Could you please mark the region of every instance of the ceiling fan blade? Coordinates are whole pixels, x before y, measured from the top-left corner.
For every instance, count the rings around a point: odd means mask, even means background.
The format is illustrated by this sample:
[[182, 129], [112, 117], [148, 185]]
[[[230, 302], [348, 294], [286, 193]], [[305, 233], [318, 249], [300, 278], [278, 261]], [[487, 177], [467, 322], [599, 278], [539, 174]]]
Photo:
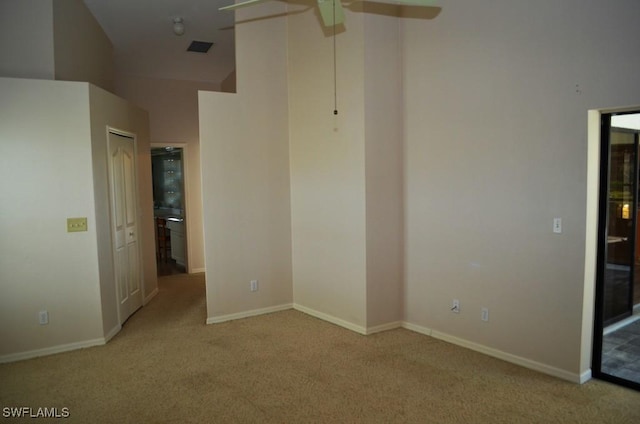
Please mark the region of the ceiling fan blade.
[[[371, 1], [377, 3], [394, 4], [398, 5], [419, 6], [429, 7], [432, 6], [437, 6], [438, 0], [373, 0]], [[362, 1], [367, 1], [365, 0], [359, 0]]]
[[341, 0], [317, 0], [317, 2], [321, 17], [323, 22], [326, 27], [330, 27], [336, 25], [344, 23], [344, 11], [342, 5]]
[[245, 1], [227, 6], [221, 7], [217, 10], [223, 11], [221, 10], [234, 10], [240, 8], [245, 7], [264, 2], [270, 0], [249, 0]]

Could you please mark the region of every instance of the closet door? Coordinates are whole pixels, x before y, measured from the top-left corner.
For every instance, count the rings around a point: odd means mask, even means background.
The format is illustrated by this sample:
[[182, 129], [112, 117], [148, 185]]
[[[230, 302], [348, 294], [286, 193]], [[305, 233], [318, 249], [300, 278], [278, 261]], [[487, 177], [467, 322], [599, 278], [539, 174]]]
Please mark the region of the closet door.
[[142, 296], [140, 270], [140, 259], [138, 239], [138, 226], [136, 176], [136, 159], [133, 138], [115, 133], [109, 133], [109, 157], [112, 233], [116, 281], [116, 290], [118, 298], [118, 312], [120, 324], [124, 323], [129, 316], [142, 306]]

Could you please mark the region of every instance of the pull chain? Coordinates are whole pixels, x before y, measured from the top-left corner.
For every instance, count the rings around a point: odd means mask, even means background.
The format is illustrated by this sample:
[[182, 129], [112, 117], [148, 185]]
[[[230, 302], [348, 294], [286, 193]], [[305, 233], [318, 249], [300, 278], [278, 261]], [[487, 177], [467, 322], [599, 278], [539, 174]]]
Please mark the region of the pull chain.
[[334, 115], [338, 115], [337, 104], [337, 68], [336, 61], [337, 63], [336, 56], [336, 32], [335, 9], [335, 1], [337, 0], [332, 0], [333, 10], [332, 8], [333, 14], [333, 53], [334, 89]]

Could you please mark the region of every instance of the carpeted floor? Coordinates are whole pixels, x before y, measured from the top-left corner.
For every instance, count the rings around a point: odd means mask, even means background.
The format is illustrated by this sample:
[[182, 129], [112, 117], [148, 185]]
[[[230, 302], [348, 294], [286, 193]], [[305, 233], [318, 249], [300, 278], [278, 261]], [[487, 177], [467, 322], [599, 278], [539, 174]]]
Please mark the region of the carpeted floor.
[[[9, 364], [0, 365], [0, 408], [25, 406], [68, 408], [70, 418], [50, 421], [86, 423], [562, 423], [640, 423], [640, 393], [595, 380], [583, 385], [572, 384], [403, 329], [363, 336], [292, 310], [215, 325], [206, 325], [203, 275], [176, 275], [161, 278], [159, 295], [129, 320], [121, 332], [107, 345]], [[16, 422], [21, 420], [0, 417], [0, 422]]]

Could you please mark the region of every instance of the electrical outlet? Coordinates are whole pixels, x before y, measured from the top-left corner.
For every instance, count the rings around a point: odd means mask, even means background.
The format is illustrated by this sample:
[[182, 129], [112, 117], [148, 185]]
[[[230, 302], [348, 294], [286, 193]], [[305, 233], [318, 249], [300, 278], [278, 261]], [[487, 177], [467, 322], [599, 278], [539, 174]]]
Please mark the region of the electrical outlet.
[[250, 283], [250, 288], [251, 292], [255, 292], [258, 291], [258, 280], [251, 280]]
[[45, 325], [49, 323], [48, 311], [44, 310], [43, 310], [38, 313], [39, 318], [39, 324], [41, 325]]
[[451, 311], [454, 313], [460, 313], [460, 303], [458, 299], [454, 299], [453, 298]]
[[481, 308], [481, 317], [482, 321], [488, 322], [489, 320], [489, 309], [485, 307]]

